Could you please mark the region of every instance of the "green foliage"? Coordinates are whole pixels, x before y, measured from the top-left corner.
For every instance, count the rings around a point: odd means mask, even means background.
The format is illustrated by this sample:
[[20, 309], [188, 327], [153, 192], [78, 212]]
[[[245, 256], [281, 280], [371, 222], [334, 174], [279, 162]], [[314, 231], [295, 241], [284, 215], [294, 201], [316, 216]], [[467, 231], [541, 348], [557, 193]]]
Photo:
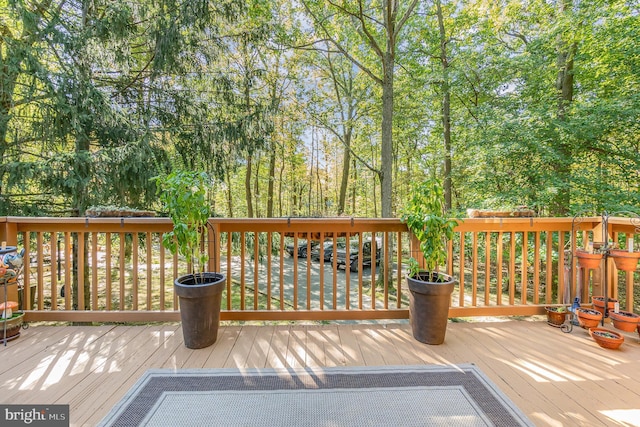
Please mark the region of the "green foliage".
[[[446, 262], [447, 252], [447, 242], [454, 237], [454, 228], [458, 225], [458, 220], [446, 218], [444, 210], [444, 191], [441, 182], [435, 178], [424, 181], [414, 188], [410, 198], [405, 206], [402, 218], [410, 231], [420, 242], [420, 249], [424, 255], [425, 266], [428, 271], [434, 271]], [[418, 266], [417, 260], [410, 263], [410, 275], [416, 275]]]
[[[214, 201], [216, 209], [230, 216], [247, 216], [251, 199], [255, 215], [327, 215], [380, 216], [380, 177], [393, 176], [393, 199], [384, 203], [385, 209], [400, 206], [411, 186], [423, 173], [442, 174], [444, 155], [451, 153], [454, 209], [529, 206], [542, 215], [557, 214], [559, 199], [570, 212], [638, 210], [640, 203], [640, 120], [640, 57], [637, 40], [640, 36], [636, 4], [623, 0], [574, 2], [561, 13], [558, 2], [501, 0], [494, 2], [441, 1], [447, 53], [443, 54], [435, 2], [421, 3], [394, 35], [393, 84], [393, 157], [388, 161], [381, 158], [382, 86], [370, 82], [383, 78], [380, 55], [387, 47], [388, 32], [381, 2], [331, 4], [317, 0], [290, 3], [283, 0], [160, 2], [115, 0], [103, 2], [41, 2], [37, 7], [25, 0], [3, 1], [0, 35], [0, 215], [76, 215], [89, 205], [112, 205], [154, 209], [156, 189], [150, 178], [162, 172], [171, 158], [190, 170], [203, 170], [226, 181]], [[562, 51], [572, 52], [573, 98], [560, 107], [556, 85]], [[451, 94], [451, 151], [445, 152], [441, 101], [446, 90]], [[402, 17], [414, 3], [400, 1], [395, 16]]]
[[203, 172], [176, 170], [168, 175], [158, 178], [160, 194], [160, 200], [164, 208], [168, 213], [174, 225], [173, 231], [165, 234], [163, 238], [163, 246], [170, 250], [172, 254], [178, 253], [186, 258], [187, 263], [194, 263], [194, 272], [204, 272], [208, 258], [208, 251], [200, 249], [207, 234], [207, 222], [210, 215], [210, 207], [206, 197], [206, 190], [209, 183], [209, 177]]

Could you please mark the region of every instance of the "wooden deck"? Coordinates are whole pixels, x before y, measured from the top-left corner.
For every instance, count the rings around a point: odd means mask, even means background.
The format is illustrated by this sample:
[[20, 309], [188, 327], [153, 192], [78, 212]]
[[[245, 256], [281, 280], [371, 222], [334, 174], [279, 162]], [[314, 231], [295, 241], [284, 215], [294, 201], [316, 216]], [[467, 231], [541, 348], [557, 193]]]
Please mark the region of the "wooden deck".
[[0, 348], [0, 403], [70, 404], [71, 425], [96, 425], [148, 368], [217, 368], [345, 366], [360, 366], [475, 363], [537, 426], [607, 426], [640, 425], [640, 348], [638, 334], [625, 334], [626, 340], [620, 350], [605, 350], [596, 345], [585, 330], [578, 328], [568, 335], [540, 320], [525, 319], [496, 322], [450, 323], [445, 344], [430, 347], [414, 340], [407, 324], [370, 325], [366, 324], [224, 326], [215, 345], [201, 351], [184, 348], [179, 324], [160, 324], [140, 326], [58, 326], [32, 325], [17, 339]]

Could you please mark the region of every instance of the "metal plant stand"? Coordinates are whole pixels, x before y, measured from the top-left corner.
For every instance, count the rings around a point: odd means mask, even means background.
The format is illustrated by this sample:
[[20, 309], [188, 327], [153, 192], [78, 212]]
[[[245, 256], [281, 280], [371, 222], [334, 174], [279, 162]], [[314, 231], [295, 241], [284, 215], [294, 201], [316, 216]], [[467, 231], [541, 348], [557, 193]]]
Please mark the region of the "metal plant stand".
[[[19, 267], [15, 267], [10, 270], [8, 269], [0, 277], [0, 286], [3, 286], [5, 304], [8, 304], [8, 292], [7, 287], [11, 285], [16, 284], [19, 288], [20, 284], [20, 278], [24, 270], [24, 259]], [[3, 318], [2, 336], [0, 337], [0, 341], [6, 346], [7, 342], [17, 338], [20, 336], [20, 332], [14, 335], [7, 337], [7, 329], [11, 319], [7, 319]], [[8, 257], [14, 254], [17, 254], [17, 248], [13, 246], [5, 246], [4, 243], [0, 251], [0, 260], [2, 260], [2, 264], [5, 265], [5, 261], [9, 262]], [[28, 327], [24, 322], [17, 327], [24, 329]], [[5, 307], [4, 312], [6, 313], [7, 309]], [[11, 270], [11, 275], [7, 274]], [[11, 267], [13, 266], [7, 265], [7, 267]]]
[[[640, 233], [640, 215], [634, 212], [628, 211], [621, 211], [610, 213], [605, 211], [601, 214], [602, 222], [602, 242], [593, 242], [594, 250], [601, 254], [604, 262], [603, 273], [603, 291], [604, 303], [603, 314], [600, 325], [604, 325], [604, 320], [608, 315], [609, 290], [608, 277], [608, 259], [611, 255], [611, 251], [615, 248], [615, 244], [610, 244], [608, 234], [609, 218], [613, 216], [624, 216], [630, 219], [632, 226], [634, 226], [634, 233]], [[575, 283], [573, 282], [579, 274], [575, 274], [574, 267], [575, 263], [571, 261], [571, 273], [572, 289], [575, 289], [575, 293], [573, 303], [570, 310], [572, 313], [569, 326], [563, 327], [563, 332], [570, 332], [572, 329], [571, 325], [578, 325], [575, 309], [580, 307], [580, 297], [582, 289], [582, 278]], [[572, 222], [572, 242], [578, 225], [584, 221], [583, 217], [584, 213], [574, 215]], [[571, 255], [576, 257], [576, 248], [572, 248]], [[586, 269], [589, 275], [588, 269]]]
[[[608, 315], [608, 264], [607, 260], [611, 255], [611, 250], [614, 249], [614, 245], [606, 244], [603, 252], [605, 261], [604, 266], [604, 299], [603, 316], [601, 321], [601, 325], [604, 325], [604, 320]], [[631, 223], [634, 227], [634, 233], [640, 233], [640, 215], [634, 212], [626, 211], [612, 213], [611, 215], [606, 212], [603, 213], [603, 235], [606, 236], [608, 231], [608, 225], [609, 217], [612, 215], [618, 216], [623, 215], [630, 218]], [[633, 250], [633, 242], [632, 240], [630, 247]]]

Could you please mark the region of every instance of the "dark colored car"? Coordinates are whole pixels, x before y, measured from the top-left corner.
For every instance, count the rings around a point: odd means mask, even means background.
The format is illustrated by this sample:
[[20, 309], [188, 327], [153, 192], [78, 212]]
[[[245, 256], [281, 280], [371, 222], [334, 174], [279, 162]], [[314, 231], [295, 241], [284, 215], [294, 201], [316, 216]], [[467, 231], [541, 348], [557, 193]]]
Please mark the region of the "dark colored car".
[[[346, 271], [347, 265], [351, 271], [358, 271], [359, 263], [359, 246], [358, 242], [352, 242], [350, 246], [349, 259], [347, 260], [346, 248], [337, 250], [336, 255], [336, 263], [338, 267], [343, 267]], [[363, 242], [362, 251], [362, 263], [363, 267], [370, 267], [372, 263], [372, 240], [367, 240]], [[381, 248], [382, 246], [380, 241], [376, 239], [376, 264], [379, 263], [381, 255]], [[333, 252], [331, 255], [331, 261], [333, 261]]]
[[[324, 249], [323, 258], [326, 263], [330, 262], [333, 255], [333, 240], [327, 241], [323, 244]], [[312, 260], [320, 261], [320, 245], [312, 250], [311, 256]], [[342, 240], [336, 240], [336, 247], [338, 251], [346, 249], [346, 244], [343, 238]]]
[[[298, 246], [297, 248], [298, 258], [307, 258], [308, 252], [308, 245], [306, 239], [299, 239], [297, 242]], [[293, 258], [294, 254], [294, 243], [285, 246], [285, 249]], [[311, 240], [311, 248], [312, 252], [318, 245], [319, 247], [319, 242], [315, 240]]]

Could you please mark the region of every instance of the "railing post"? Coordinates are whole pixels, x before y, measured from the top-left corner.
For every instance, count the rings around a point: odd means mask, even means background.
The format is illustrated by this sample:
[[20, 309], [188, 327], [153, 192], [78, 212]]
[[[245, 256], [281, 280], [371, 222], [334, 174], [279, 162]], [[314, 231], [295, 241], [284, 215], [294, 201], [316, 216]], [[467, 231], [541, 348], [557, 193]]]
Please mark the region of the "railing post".
[[420, 268], [423, 269], [425, 268], [425, 263], [424, 256], [420, 248], [420, 243], [413, 233], [409, 233], [410, 237], [410, 257], [414, 258], [417, 261]]
[[[6, 216], [0, 220], [0, 242], [4, 243], [7, 246], [17, 246], [18, 237], [17, 226], [16, 222], [9, 222]], [[6, 292], [6, 300], [11, 301], [18, 301], [18, 286], [16, 281], [10, 284], [6, 284], [4, 289], [0, 286], [0, 302], [5, 302], [5, 290]]]
[[5, 242], [7, 246], [17, 246], [18, 239], [17, 224], [14, 222], [9, 222], [6, 217], [1, 219], [0, 232], [0, 241]]
[[[603, 281], [604, 277], [602, 268], [592, 270], [592, 296], [604, 295], [604, 290]], [[594, 242], [596, 242], [604, 236], [603, 231], [603, 224], [601, 220], [593, 229], [592, 232]], [[607, 235], [607, 239], [603, 240], [603, 244], [606, 244], [608, 240], [608, 232]], [[586, 277], [588, 279], [588, 273], [590, 271], [585, 269]], [[608, 271], [610, 272], [613, 270], [609, 269]], [[608, 295], [612, 295], [609, 292]], [[588, 286], [588, 280], [587, 281]]]
[[214, 223], [211, 219], [209, 219], [208, 226], [208, 245], [208, 249], [209, 259], [207, 267], [207, 270], [213, 272], [220, 272], [220, 266], [221, 262], [220, 257], [220, 226], [218, 223]]

